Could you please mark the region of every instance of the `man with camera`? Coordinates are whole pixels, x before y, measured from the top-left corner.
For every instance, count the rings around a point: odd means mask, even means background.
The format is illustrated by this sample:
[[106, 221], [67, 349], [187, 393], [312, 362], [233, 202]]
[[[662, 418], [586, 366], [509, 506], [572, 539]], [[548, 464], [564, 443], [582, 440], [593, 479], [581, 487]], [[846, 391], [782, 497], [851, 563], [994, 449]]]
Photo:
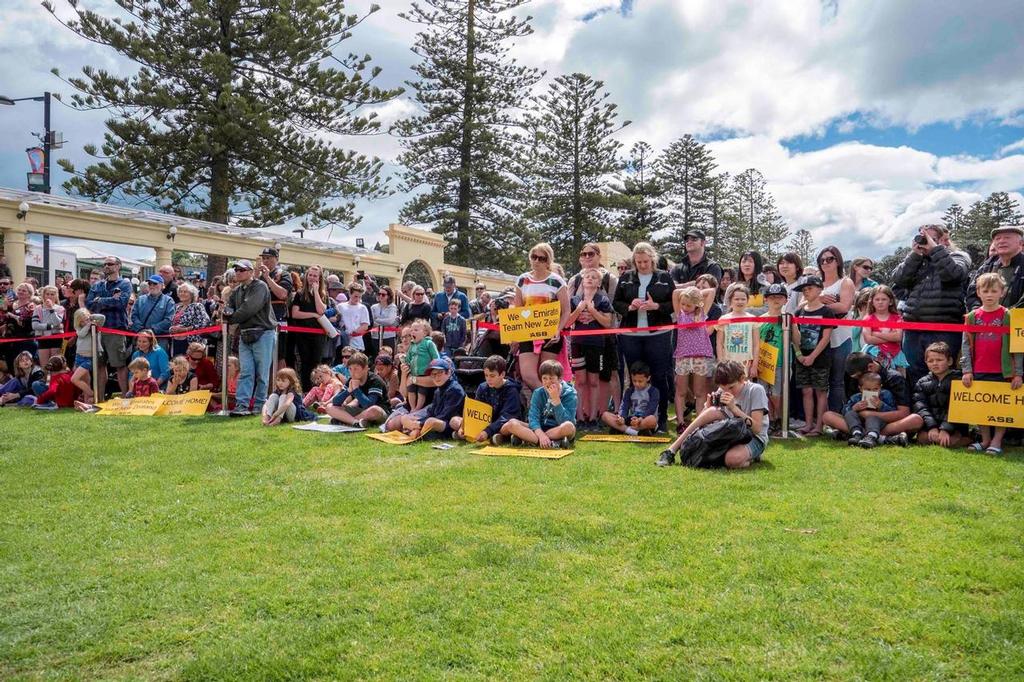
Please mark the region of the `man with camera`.
[[[232, 264], [235, 275], [235, 286], [224, 308], [223, 317], [229, 324], [238, 326], [240, 372], [237, 384], [236, 407], [230, 414], [234, 417], [249, 416], [260, 413], [267, 397], [268, 380], [273, 366], [274, 330], [277, 324], [273, 308], [270, 290], [265, 281], [255, 278], [253, 264], [247, 260], [239, 260]], [[250, 412], [250, 402], [253, 406]]]
[[[948, 229], [944, 225], [932, 224], [920, 227], [919, 232], [914, 238], [911, 251], [893, 273], [894, 288], [904, 293], [905, 307], [903, 317], [906, 322], [919, 322], [961, 324], [965, 313], [965, 293], [971, 267], [970, 256], [951, 242]], [[924, 361], [926, 348], [932, 343], [941, 341], [948, 344], [954, 357], [958, 357], [962, 341], [960, 332], [925, 331], [905, 330], [902, 347], [908, 362], [908, 385], [912, 386], [928, 372]]]
[[[279, 266], [279, 251], [274, 248], [266, 247], [260, 254], [260, 264], [255, 272], [255, 278], [261, 281], [267, 286], [270, 293], [272, 306], [275, 319], [279, 321], [284, 321], [288, 319], [288, 314], [294, 287], [290, 273]], [[283, 359], [288, 358], [287, 345], [287, 333], [280, 333], [278, 343], [278, 358]]]

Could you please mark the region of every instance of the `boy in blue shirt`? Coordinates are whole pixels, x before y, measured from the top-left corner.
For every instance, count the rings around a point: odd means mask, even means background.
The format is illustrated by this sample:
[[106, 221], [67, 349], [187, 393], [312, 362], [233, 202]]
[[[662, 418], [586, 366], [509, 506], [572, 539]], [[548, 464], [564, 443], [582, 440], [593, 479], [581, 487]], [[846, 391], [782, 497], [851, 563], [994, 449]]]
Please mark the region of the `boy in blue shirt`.
[[[860, 392], [853, 395], [844, 406], [843, 417], [849, 429], [850, 435], [848, 445], [870, 449], [879, 444], [879, 437], [884, 424], [876, 413], [892, 412], [896, 410], [896, 400], [890, 391], [882, 388], [881, 375], [873, 372], [866, 372], [859, 377]], [[869, 416], [862, 416], [862, 411], [869, 411]]]
[[624, 433], [631, 436], [653, 434], [657, 428], [659, 399], [660, 395], [658, 389], [650, 383], [650, 368], [645, 362], [637, 361], [630, 366], [631, 385], [623, 396], [618, 414], [608, 411], [603, 413], [602, 420], [610, 429], [612, 433]]
[[[522, 410], [520, 400], [521, 384], [506, 377], [507, 363], [503, 357], [496, 355], [489, 356], [483, 366], [485, 381], [478, 386], [475, 393], [475, 399], [491, 406], [492, 410], [491, 423], [474, 439], [478, 444], [489, 440], [496, 445], [502, 444], [504, 438], [500, 433], [501, 428], [510, 420], [520, 418]], [[459, 439], [466, 438], [463, 428], [463, 419], [461, 415], [451, 420], [450, 425]]]
[[538, 445], [542, 448], [568, 448], [576, 433], [576, 412], [578, 400], [576, 390], [562, 379], [563, 369], [561, 364], [553, 359], [542, 362], [538, 371], [542, 385], [534, 390], [530, 403], [527, 424], [517, 419], [511, 419], [501, 429], [501, 435], [509, 436], [512, 445], [528, 444]]

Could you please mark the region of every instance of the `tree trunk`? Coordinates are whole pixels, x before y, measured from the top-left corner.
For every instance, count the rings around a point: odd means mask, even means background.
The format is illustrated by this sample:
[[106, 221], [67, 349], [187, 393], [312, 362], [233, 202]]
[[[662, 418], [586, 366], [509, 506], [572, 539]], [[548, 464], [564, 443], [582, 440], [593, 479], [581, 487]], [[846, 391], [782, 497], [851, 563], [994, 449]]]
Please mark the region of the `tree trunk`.
[[472, 178], [471, 172], [472, 148], [472, 128], [475, 115], [474, 108], [475, 86], [475, 8], [476, 0], [468, 0], [467, 12], [465, 86], [463, 102], [463, 121], [460, 148], [460, 169], [457, 208], [457, 226], [455, 250], [457, 257], [455, 262], [468, 262], [470, 247], [470, 221]]

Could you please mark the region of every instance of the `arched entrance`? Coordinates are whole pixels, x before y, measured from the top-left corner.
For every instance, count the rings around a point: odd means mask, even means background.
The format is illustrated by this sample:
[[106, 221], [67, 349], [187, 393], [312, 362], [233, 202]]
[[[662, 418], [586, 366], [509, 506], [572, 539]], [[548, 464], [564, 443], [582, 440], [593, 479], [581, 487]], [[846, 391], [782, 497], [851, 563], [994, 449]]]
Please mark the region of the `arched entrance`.
[[402, 277], [402, 282], [412, 280], [425, 288], [436, 289], [437, 285], [435, 284], [432, 270], [427, 264], [420, 260], [412, 260], [406, 268]]

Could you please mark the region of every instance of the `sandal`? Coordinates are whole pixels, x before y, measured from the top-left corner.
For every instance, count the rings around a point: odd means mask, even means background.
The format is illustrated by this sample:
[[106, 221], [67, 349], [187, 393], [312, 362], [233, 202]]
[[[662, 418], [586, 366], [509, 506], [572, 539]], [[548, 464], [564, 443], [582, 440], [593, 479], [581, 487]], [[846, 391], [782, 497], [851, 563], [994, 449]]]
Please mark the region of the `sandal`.
[[983, 451], [987, 454], [997, 456], [1002, 454], [1002, 450], [1003, 449], [991, 446], [987, 448]]
[[968, 450], [974, 452], [981, 453], [985, 452], [985, 447], [979, 442], [977, 442], [972, 444], [967, 447]]

